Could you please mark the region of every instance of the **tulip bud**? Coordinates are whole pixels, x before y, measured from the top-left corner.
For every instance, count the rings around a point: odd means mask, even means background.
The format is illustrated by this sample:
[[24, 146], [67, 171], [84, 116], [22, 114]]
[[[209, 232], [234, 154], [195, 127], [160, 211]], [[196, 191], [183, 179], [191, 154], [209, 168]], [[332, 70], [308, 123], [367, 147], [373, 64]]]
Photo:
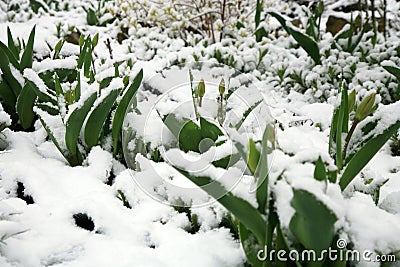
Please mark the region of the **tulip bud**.
[[198, 93], [199, 97], [203, 97], [205, 94], [205, 83], [203, 79], [201, 79], [200, 83], [198, 85]]
[[203, 79], [201, 79], [200, 83], [198, 85], [198, 89], [199, 103], [200, 108], [202, 105], [202, 99], [205, 94], [205, 84]]
[[356, 99], [356, 92], [354, 89], [348, 96], [348, 112], [351, 113], [353, 111]]
[[99, 38], [99, 34], [97, 33], [96, 33], [92, 40], [92, 46], [93, 48], [97, 46]]
[[221, 78], [221, 80], [219, 86], [219, 91], [220, 95], [223, 95], [225, 91], [225, 83], [224, 78]]
[[249, 139], [248, 145], [247, 164], [247, 165], [250, 170], [252, 174], [255, 174], [258, 164], [260, 156], [260, 153], [257, 148], [253, 140], [251, 139]]
[[79, 38], [79, 45], [81, 48], [84, 44], [84, 40], [85, 42], [84, 37], [84, 36], [82, 33]]
[[371, 114], [374, 110], [374, 106], [376, 93], [372, 93], [363, 100], [357, 108], [355, 116], [355, 120], [360, 121], [364, 120], [365, 118]]

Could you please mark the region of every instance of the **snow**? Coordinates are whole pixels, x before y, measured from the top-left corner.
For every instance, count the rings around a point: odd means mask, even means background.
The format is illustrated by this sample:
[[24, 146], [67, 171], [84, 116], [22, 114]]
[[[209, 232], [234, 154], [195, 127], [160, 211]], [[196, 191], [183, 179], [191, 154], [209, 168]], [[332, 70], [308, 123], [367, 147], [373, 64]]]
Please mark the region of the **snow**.
[[23, 74], [25, 78], [35, 84], [41, 93], [47, 94], [48, 90], [48, 88], [47, 87], [43, 81], [33, 69], [25, 69]]
[[34, 62], [32, 68], [36, 73], [40, 73], [48, 71], [52, 71], [56, 69], [75, 69], [77, 65], [77, 57], [75, 56], [71, 56], [63, 59], [53, 59], [47, 58], [40, 62]]
[[11, 118], [10, 115], [5, 112], [2, 105], [1, 104], [0, 102], [0, 125], [10, 126], [12, 121], [11, 122]]
[[[37, 24], [33, 67], [22, 74], [10, 65], [13, 74], [22, 87], [29, 79], [45, 94], [50, 90], [37, 74], [58, 69], [75, 69], [80, 46], [65, 42], [58, 59], [52, 60], [51, 47], [73, 31], [93, 36], [99, 32], [99, 42], [93, 52], [93, 64], [96, 70], [94, 84], [80, 72], [81, 84], [81, 99], [69, 106], [61, 100], [61, 115], [52, 116], [37, 108], [33, 109], [47, 124], [61, 146], [65, 148], [65, 120], [94, 93], [99, 95], [93, 107], [98, 106], [110, 92], [124, 87], [122, 78], [114, 78], [108, 87], [99, 91], [99, 81], [115, 75], [114, 62], [132, 60], [133, 68], [124, 61], [118, 69], [122, 76], [128, 75], [131, 82], [140, 69], [144, 69], [144, 78], [137, 94], [136, 107], [128, 112], [123, 127], [124, 152], [132, 157], [127, 169], [122, 159], [115, 159], [111, 152], [111, 137], [107, 136], [102, 146], [96, 146], [86, 153], [82, 166], [71, 167], [48, 137], [40, 122], [36, 122], [31, 133], [7, 129], [0, 132], [0, 142], [6, 141], [6, 151], [0, 151], [0, 236], [27, 230], [5, 240], [6, 244], [0, 244], [0, 266], [211, 266], [245, 266], [245, 255], [241, 244], [228, 229], [219, 225], [229, 212], [213, 198], [173, 167], [182, 168], [194, 176], [204, 176], [221, 186], [223, 190], [258, 207], [254, 192], [255, 182], [243, 159], [227, 169], [214, 167], [211, 162], [238, 151], [234, 144], [241, 144], [246, 152], [249, 137], [259, 143], [267, 124], [273, 125], [276, 131], [275, 149], [269, 156], [269, 188], [282, 230], [290, 242], [297, 242], [289, 228], [290, 221], [295, 211], [291, 204], [294, 189], [307, 190], [339, 217], [334, 227], [338, 235], [345, 238], [354, 249], [386, 254], [399, 251], [400, 217], [400, 157], [391, 153], [392, 140], [379, 151], [343, 193], [338, 184], [314, 180], [315, 162], [320, 156], [329, 172], [337, 169], [328, 149], [329, 136], [333, 111], [340, 101], [338, 81], [343, 76], [348, 83], [349, 92], [354, 89], [357, 94], [357, 104], [369, 94], [376, 92], [378, 109], [357, 126], [348, 151], [357, 151], [359, 142], [382, 133], [387, 127], [399, 121], [400, 103], [395, 99], [398, 82], [381, 66], [399, 66], [398, 34], [392, 29], [386, 42], [381, 35], [373, 47], [365, 35], [359, 47], [368, 52], [364, 56], [358, 48], [353, 54], [332, 47], [333, 35], [323, 33], [319, 42], [322, 65], [316, 65], [303, 49], [296, 47], [294, 39], [284, 33], [275, 19], [268, 16], [260, 25], [270, 33], [260, 44], [254, 40], [253, 2], [242, 15], [245, 27], [237, 31], [236, 22], [240, 17], [232, 16], [224, 30], [232, 36], [212, 44], [205, 36], [188, 34], [186, 40], [180, 27], [185, 23], [193, 23], [185, 16], [172, 23], [162, 22], [168, 14], [145, 1], [139, 2], [159, 14], [148, 21], [160, 27], [147, 28], [141, 25], [142, 11], [133, 11], [136, 1], [122, 1], [121, 5], [106, 4], [100, 17], [101, 22], [116, 15], [123, 19], [103, 26], [88, 26], [83, 6], [88, 7], [91, 3], [69, 2], [69, 10], [51, 10], [32, 14], [27, 0], [18, 0], [22, 4], [18, 11], [9, 11], [4, 3], [0, 3], [0, 41], [7, 43], [6, 27], [10, 26], [14, 37], [26, 40], [33, 25]], [[175, 138], [161, 120], [164, 115], [173, 114], [179, 119], [192, 119], [196, 124], [189, 78], [189, 69], [193, 72], [195, 90], [201, 78], [206, 81], [206, 94], [198, 113], [218, 126], [225, 135], [218, 140], [226, 142], [203, 153], [180, 151]], [[288, 19], [292, 12], [305, 16], [298, 4], [281, 1], [266, 1], [264, 9], [282, 11]], [[220, 126], [218, 122], [219, 97], [218, 86], [221, 78], [225, 79], [226, 87], [234, 91], [224, 103], [226, 119]], [[77, 213], [85, 213], [93, 219], [95, 227], [92, 232], [76, 226], [72, 215]], [[330, 13], [348, 19], [348, 14], [333, 11], [333, 7], [342, 5], [347, 1], [335, 1], [324, 14], [322, 29]], [[190, 215], [173, 206], [185, 207], [198, 218], [199, 230], [191, 234]], [[34, 204], [28, 204], [18, 196], [17, 182], [24, 184], [24, 194], [32, 197]], [[234, 129], [246, 110], [259, 101], [259, 106], [252, 111], [239, 129]], [[129, 28], [127, 38], [120, 44], [115, 40], [123, 25]], [[11, 125], [11, 119], [0, 104], [0, 124]], [[366, 135], [362, 135], [362, 127], [375, 120], [379, 123]], [[64, 92], [76, 87], [76, 81], [62, 83]], [[157, 149], [165, 161], [157, 162], [150, 158]], [[122, 191], [131, 208], [126, 208], [118, 197]], [[138, 154], [138, 139], [144, 143], [146, 153]], [[388, 10], [398, 10], [399, 4], [389, 0]], [[113, 60], [105, 44], [108, 37], [111, 42]], [[376, 263], [359, 262], [357, 266], [380, 266]], [[374, 199], [377, 186], [388, 180], [379, 190], [379, 198]], [[163, 9], [171, 7], [169, 2], [159, 2]], [[136, 139], [129, 139], [128, 129], [132, 129]], [[268, 51], [261, 60], [258, 55], [264, 50]], [[347, 38], [338, 42], [346, 48]], [[292, 81], [296, 73], [302, 82]], [[217, 50], [222, 56], [218, 59], [214, 58]], [[220, 26], [222, 21], [217, 20], [214, 26]], [[387, 15], [394, 21], [393, 12]]]
[[[233, 240], [227, 229], [215, 228], [215, 222], [196, 235], [192, 235], [181, 229], [187, 225], [187, 218], [169, 206], [157, 202], [145, 196], [133, 182], [128, 171], [121, 172], [116, 178], [115, 188], [124, 180], [128, 190], [134, 190], [128, 196], [135, 199], [132, 210], [126, 209], [115, 196], [115, 191], [104, 184], [101, 177], [110, 170], [110, 155], [99, 148], [94, 148], [88, 158], [88, 166], [72, 168], [55, 159], [43, 159], [36, 151], [31, 141], [20, 134], [13, 136], [13, 150], [5, 154], [1, 154], [0, 166], [2, 181], [1, 191], [11, 189], [16, 180], [22, 181], [29, 190], [25, 193], [32, 194], [36, 204], [28, 205], [14, 197], [7, 201], [8, 210], [17, 210], [20, 214], [15, 216], [19, 219], [14, 223], [8, 223], [7, 229], [12, 230], [29, 229], [28, 231], [8, 240], [7, 246], [3, 247], [9, 261], [25, 266], [36, 266], [60, 263], [67, 266], [85, 266], [93, 264], [100, 266], [137, 264], [141, 266], [154, 266], [164, 263], [171, 267], [181, 263], [196, 266], [212, 265], [225, 266], [233, 266], [243, 263], [243, 258], [238, 243]], [[90, 233], [73, 225], [72, 214], [86, 211], [95, 221], [95, 231]], [[210, 225], [215, 215], [203, 212], [203, 220], [208, 220]], [[117, 262], [114, 257], [116, 252], [121, 256]], [[58, 193], [53, 195], [43, 193], [51, 191]], [[27, 252], [21, 255], [19, 251]], [[154, 244], [155, 248], [148, 248]], [[2, 224], [5, 228], [7, 223]], [[28, 161], [29, 165], [24, 164]]]

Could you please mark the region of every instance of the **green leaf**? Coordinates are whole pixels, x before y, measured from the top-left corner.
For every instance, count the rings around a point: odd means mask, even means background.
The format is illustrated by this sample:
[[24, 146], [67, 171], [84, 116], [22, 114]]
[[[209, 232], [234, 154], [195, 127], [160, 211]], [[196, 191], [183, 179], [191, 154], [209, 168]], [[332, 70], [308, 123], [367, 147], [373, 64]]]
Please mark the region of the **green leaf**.
[[293, 37], [298, 43], [307, 53], [314, 61], [317, 65], [321, 64], [321, 56], [319, 50], [318, 44], [316, 42], [306, 35], [286, 25], [286, 22], [284, 18], [277, 13], [273, 12], [267, 12], [271, 15], [277, 19], [285, 30], [286, 30], [288, 34], [292, 35]]
[[203, 139], [205, 138], [209, 138], [213, 140], [215, 142], [219, 137], [224, 135], [220, 128], [214, 124], [205, 119], [201, 117], [200, 118], [200, 123], [201, 135]]
[[[186, 152], [193, 151], [198, 153], [202, 153], [206, 151], [211, 147], [215, 145], [215, 141], [221, 136], [223, 136], [223, 132], [221, 130], [217, 125], [212, 123], [201, 117], [200, 118], [200, 126], [193, 121], [189, 119], [177, 119], [175, 114], [169, 114], [163, 117], [163, 122], [171, 132], [178, 140], [179, 144], [179, 148]], [[213, 162], [214, 166], [227, 166], [231, 164], [236, 161], [236, 157], [232, 157], [230, 155], [226, 157]]]
[[255, 28], [258, 28], [261, 19], [260, 19], [262, 8], [261, 1], [259, 0], [257, 0], [256, 5], [255, 22]]
[[15, 106], [17, 99], [14, 93], [7, 83], [3, 80], [4, 81], [0, 81], [0, 97], [4, 106], [9, 106], [11, 109], [11, 111], [15, 111]]
[[348, 130], [349, 118], [349, 106], [348, 91], [347, 84], [344, 83], [343, 86], [342, 92], [343, 96], [343, 100], [342, 98], [343, 103], [340, 104], [344, 107], [342, 131], [344, 133], [347, 133], [349, 129]]
[[93, 104], [97, 97], [97, 92], [93, 92], [84, 102], [83, 105], [73, 110], [66, 123], [66, 130], [65, 139], [66, 145], [72, 157], [79, 161], [78, 156], [79, 151], [77, 149], [78, 140], [79, 136], [83, 123]]
[[326, 181], [327, 177], [327, 174], [324, 162], [322, 161], [321, 157], [319, 157], [315, 165], [314, 176], [315, 179], [319, 181]]
[[36, 25], [35, 25], [32, 30], [29, 37], [28, 41], [21, 58], [20, 65], [20, 71], [22, 71], [27, 68], [31, 68], [33, 63], [33, 50], [35, 34]]
[[81, 34], [79, 38], [79, 42], [78, 42], [80, 47], [81, 49], [84, 44], [85, 40], [85, 39], [83, 34]]
[[[4, 55], [8, 58], [9, 62], [17, 69], [19, 69], [19, 66], [18, 59], [5, 44], [0, 41], [0, 51], [3, 51]], [[4, 58], [6, 57], [2, 57], [2, 59]]]
[[53, 116], [59, 115], [60, 113], [58, 109], [57, 109], [49, 103], [39, 103], [41, 102], [37, 103], [36, 102], [35, 106], [48, 113]]
[[4, 52], [4, 49], [0, 49], [0, 59], [1, 57], [0, 64], [0, 68], [3, 73], [3, 79], [7, 82], [9, 86], [12, 90], [15, 96], [17, 97], [22, 89], [22, 87], [20, 83], [16, 80], [11, 70], [10, 65], [9, 59], [6, 52]]
[[267, 208], [268, 200], [268, 174], [269, 170], [268, 165], [268, 149], [269, 131], [269, 127], [267, 126], [264, 131], [262, 140], [261, 145], [261, 153], [259, 158], [258, 166], [256, 171], [257, 185], [256, 197], [258, 205], [258, 210], [265, 214]]
[[262, 99], [260, 100], [255, 103], [250, 107], [246, 110], [241, 119], [235, 126], [236, 130], [239, 130], [242, 125], [251, 112], [262, 102], [264, 101]]
[[92, 48], [95, 48], [97, 46], [99, 38], [99, 34], [97, 33], [96, 33], [93, 38], [92, 41]]
[[77, 84], [75, 90], [75, 101], [79, 101], [79, 100], [81, 96], [81, 79], [79, 71], [77, 74]]
[[15, 58], [19, 58], [19, 54], [17, 50], [16, 46], [14, 42], [12, 34], [8, 25], [7, 30], [8, 44], [8, 48], [14, 56]]
[[100, 104], [93, 109], [89, 116], [85, 126], [84, 135], [85, 142], [89, 148], [95, 146], [98, 142], [99, 136], [105, 122], [119, 94], [120, 90], [113, 90], [106, 96]]
[[348, 114], [350, 114], [353, 110], [355, 105], [356, 97], [356, 92], [354, 89], [349, 93], [348, 98]]
[[95, 10], [93, 8], [89, 8], [87, 11], [87, 21], [88, 25], [89, 25], [93, 26], [98, 24], [98, 19], [96, 15]]
[[248, 147], [247, 160], [246, 158], [247, 165], [252, 174], [255, 174], [259, 161], [260, 157], [260, 153], [257, 148], [254, 141], [251, 139], [249, 139], [248, 143]]
[[[316, 196], [304, 190], [298, 189], [293, 190], [294, 195], [290, 205], [296, 210], [289, 224], [289, 227], [291, 231], [297, 238], [304, 247], [308, 250], [313, 250], [319, 256], [323, 250], [328, 249], [331, 245], [335, 235], [335, 230], [334, 225], [337, 220], [336, 215], [324, 204], [316, 198]], [[318, 262], [314, 262], [313, 266], [322, 266], [324, 262], [320, 261]]]
[[[87, 50], [86, 54], [85, 52], [84, 65], [84, 73], [85, 77], [90, 78], [90, 69], [92, 62], [92, 49], [90, 44], [89, 43]], [[90, 37], [89, 40], [90, 42]]]
[[244, 24], [239, 21], [236, 22], [236, 27], [238, 30], [245, 27], [246, 26], [242, 25]]
[[335, 154], [333, 148], [334, 140], [336, 140], [336, 136], [337, 126], [339, 114], [339, 108], [338, 108], [334, 110], [332, 118], [330, 131], [329, 140], [329, 146], [328, 151], [332, 158], [335, 158]]
[[29, 4], [32, 10], [37, 14], [40, 8], [43, 8], [44, 11], [48, 12], [48, 8], [46, 4], [45, 3], [45, 2], [33, 0], [29, 0]]
[[262, 217], [259, 211], [246, 201], [240, 198], [235, 196], [231, 192], [226, 192], [226, 188], [221, 185], [218, 181], [213, 180], [208, 177], [201, 176], [195, 176], [191, 175], [187, 172], [176, 167], [173, 167], [178, 171], [202, 189], [214, 198], [230, 212], [250, 231], [255, 235], [257, 239], [259, 244], [262, 245], [265, 243], [266, 229], [266, 223]]
[[342, 90], [341, 103], [338, 112], [338, 118], [336, 132], [336, 166], [337, 166], [339, 170], [341, 170], [343, 166], [342, 143], [343, 123], [344, 125], [345, 117], [346, 112], [348, 116], [348, 112], [345, 111], [348, 109], [347, 96], [347, 92], [344, 86]]
[[[80, 53], [77, 64], [77, 68], [80, 69], [81, 69], [85, 61], [86, 55], [88, 53], [88, 49], [91, 44], [90, 36], [88, 36], [85, 40]], [[81, 36], [83, 36], [82, 34]], [[81, 42], [81, 39], [80, 40]]]
[[190, 69], [189, 70], [189, 75], [190, 85], [192, 96], [192, 101], [196, 118], [197, 120], [199, 117], [199, 113], [198, 115], [197, 107], [195, 99], [197, 98], [197, 90], [194, 89], [193, 82], [193, 75]]
[[107, 77], [100, 81], [99, 86], [100, 84], [100, 90], [106, 88], [108, 85], [109, 87], [109, 85], [114, 78], [115, 77], [110, 76], [112, 77]]
[[[349, 50], [349, 51], [352, 55], [353, 53], [357, 47], [361, 42], [364, 35], [367, 29], [368, 26], [369, 28], [369, 21], [368, 17], [366, 21], [363, 25], [361, 31], [358, 35], [356, 41], [350, 45]], [[351, 41], [352, 39], [353, 35], [350, 35]]]
[[382, 66], [383, 68], [391, 74], [394, 75], [400, 82], [400, 68], [392, 66]]
[[382, 147], [388, 141], [390, 137], [394, 135], [400, 127], [400, 120], [388, 128], [382, 133], [374, 137], [367, 141], [363, 147], [353, 156], [347, 165], [340, 179], [339, 185], [343, 191], [348, 185], [365, 166]]
[[[29, 84], [29, 87], [32, 88], [35, 93], [38, 97], [40, 101], [45, 102], [49, 102], [53, 104], [53, 105], [57, 105], [57, 100], [51, 95], [46, 92], [42, 92], [35, 83], [29, 80], [26, 80], [26, 84]], [[46, 91], [48, 91], [47, 89]]]
[[44, 122], [43, 117], [42, 119], [38, 113], [39, 119], [40, 121], [47, 133], [53, 143], [60, 152], [64, 157], [64, 158], [68, 160], [67, 152], [62, 148], [61, 147], [59, 142], [55, 137], [50, 128], [45, 121]]
[[65, 40], [61, 40], [63, 39], [59, 40], [54, 49], [54, 52], [53, 59], [57, 59], [63, 46], [65, 42]]
[[56, 93], [57, 97], [59, 95], [63, 95], [63, 89], [62, 89], [60, 81], [58, 76], [56, 72], [54, 75], [55, 85]]
[[[186, 152], [191, 151], [200, 152], [199, 145], [202, 139], [203, 139], [201, 133], [200, 127], [194, 122], [190, 120], [186, 120], [185, 122], [184, 120], [182, 127], [181, 127], [177, 137], [179, 142], [179, 148]], [[168, 120], [164, 122], [168, 124]]]
[[23, 129], [27, 129], [31, 127], [34, 120], [35, 114], [33, 111], [33, 107], [37, 96], [35, 92], [32, 88], [30, 84], [31, 83], [26, 83], [17, 99], [16, 108], [17, 113], [19, 117], [20, 123], [23, 128]]
[[126, 91], [117, 107], [113, 120], [112, 125], [112, 137], [114, 145], [114, 155], [116, 155], [118, 148], [118, 144], [119, 138], [123, 123], [123, 121], [127, 112], [130, 102], [135, 95], [140, 85], [143, 78], [143, 70], [141, 69], [134, 79], [131, 85]]
[[261, 27], [257, 29], [254, 34], [255, 34], [256, 40], [257, 42], [261, 42], [263, 38], [263, 37], [267, 37], [268, 35], [268, 34], [264, 27]]
[[216, 167], [222, 168], [226, 169], [232, 166], [237, 162], [239, 161], [241, 157], [240, 156], [239, 154], [235, 154], [233, 155], [229, 155], [223, 158], [213, 161], [212, 164]]
[[255, 235], [250, 231], [240, 222], [238, 224], [239, 234], [240, 240], [247, 259], [251, 264], [254, 267], [262, 267], [263, 265], [261, 261], [257, 258], [257, 254], [260, 249], [264, 249], [264, 248], [260, 246], [257, 239]]

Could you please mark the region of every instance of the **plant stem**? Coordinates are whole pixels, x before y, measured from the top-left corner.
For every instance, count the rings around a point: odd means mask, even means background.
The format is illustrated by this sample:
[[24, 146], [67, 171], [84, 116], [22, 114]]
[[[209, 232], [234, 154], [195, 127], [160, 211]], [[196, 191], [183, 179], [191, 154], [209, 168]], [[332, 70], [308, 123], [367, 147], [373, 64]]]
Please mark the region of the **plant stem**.
[[221, 126], [224, 118], [223, 105], [223, 96], [224, 95], [220, 94], [220, 122]]
[[384, 6], [383, 5], [384, 10], [383, 15], [383, 34], [386, 41], [387, 38], [387, 33], [386, 29], [387, 19], [387, 0], [384, 0], [383, 4]]
[[359, 121], [355, 119], [353, 122], [353, 123], [346, 137], [345, 141], [345, 145], [343, 151], [343, 159], [345, 159], [348, 146], [351, 138], [359, 122]]
[[[223, 25], [224, 25], [225, 15], [226, 0], [223, 0], [222, 6], [221, 19]], [[223, 30], [224, 26], [222, 26], [220, 34], [220, 41], [222, 41], [223, 35]]]

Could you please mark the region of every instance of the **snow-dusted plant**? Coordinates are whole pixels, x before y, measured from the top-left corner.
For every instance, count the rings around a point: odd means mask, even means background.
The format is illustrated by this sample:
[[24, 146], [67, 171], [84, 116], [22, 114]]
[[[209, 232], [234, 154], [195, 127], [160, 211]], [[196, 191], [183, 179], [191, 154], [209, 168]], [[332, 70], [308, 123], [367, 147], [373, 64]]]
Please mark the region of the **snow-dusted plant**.
[[25, 81], [25, 80], [22, 74], [24, 70], [32, 67], [33, 61], [33, 49], [35, 34], [35, 25], [31, 31], [27, 44], [18, 39], [18, 44], [15, 43], [13, 36], [9, 28], [7, 28], [8, 46], [1, 42], [0, 43], [0, 56], [2, 59], [0, 62], [0, 68], [2, 72], [0, 83], [0, 98], [6, 111], [10, 114], [14, 122], [13, 127], [14, 129], [19, 124], [23, 129], [27, 129], [32, 126], [34, 119], [34, 114], [32, 109], [34, 100], [36, 95]]
[[75, 98], [71, 104], [65, 105], [65, 97], [63, 93], [61, 84], [56, 77], [56, 86], [58, 102], [58, 109], [56, 114], [50, 114], [44, 107], [39, 107], [35, 110], [48, 134], [55, 145], [71, 166], [74, 166], [82, 164], [83, 159], [93, 146], [100, 145], [109, 150], [112, 148], [114, 156], [121, 154], [119, 150], [120, 135], [123, 121], [126, 113], [140, 85], [143, 75], [141, 70], [130, 85], [120, 77], [116, 77], [107, 82], [107, 86], [101, 87], [99, 83], [95, 82], [84, 86], [84, 83], [77, 85], [85, 87], [80, 98]]
[[[360, 172], [372, 158], [393, 135], [395, 135], [400, 127], [400, 120], [397, 115], [390, 116], [389, 114], [396, 114], [399, 106], [399, 102], [390, 105], [378, 107], [376, 103], [376, 93], [374, 92], [365, 97], [357, 106], [356, 103], [356, 98], [354, 90], [348, 95], [347, 86], [342, 86], [341, 96], [341, 100], [340, 104], [334, 112], [331, 126], [331, 130], [329, 142], [329, 150], [335, 161], [338, 170], [330, 173], [329, 178], [331, 182], [339, 181], [340, 189], [345, 190], [350, 183]], [[348, 126], [351, 121], [351, 127]]]
[[5, 112], [0, 102], [0, 132], [4, 130], [5, 128], [10, 126], [11, 124], [11, 119], [10, 115]]
[[[180, 162], [170, 158], [178, 155], [177, 149], [189, 157], [194, 154], [206, 155], [210, 149], [217, 148], [227, 138], [217, 122], [218, 118], [213, 119], [201, 117], [200, 99], [208, 93], [203, 81], [198, 82], [197, 87], [193, 85], [192, 77], [190, 74], [195, 118], [182, 118], [182, 114], [171, 112], [159, 116], [178, 142], [178, 148], [167, 147], [159, 156], [184, 176], [219, 202], [235, 217], [234, 221], [248, 261], [254, 266], [274, 266], [274, 264], [285, 264], [278, 257], [261, 261], [259, 251], [266, 247], [271, 248], [277, 247], [288, 252], [292, 249], [297, 249], [301, 254], [303, 250], [312, 250], [318, 255], [323, 255], [323, 251], [336, 246], [336, 241], [344, 230], [336, 227], [340, 217], [326, 202], [325, 195], [317, 195], [311, 190], [288, 186], [293, 197], [290, 203], [293, 213], [286, 223], [282, 221], [285, 211], [276, 209], [278, 200], [283, 192], [278, 192], [276, 184], [286, 179], [285, 169], [275, 171], [281, 174], [270, 183], [270, 172], [269, 155], [279, 149], [274, 146], [275, 134], [272, 125], [266, 125], [261, 141], [250, 139], [246, 148], [242, 143], [235, 143], [236, 149], [223, 160], [212, 158], [209, 170], [201, 171], [195, 170], [196, 164]], [[397, 103], [385, 106], [381, 105], [377, 109], [375, 92], [358, 101], [355, 90], [349, 94], [343, 81], [341, 89], [341, 101], [333, 116], [331, 127], [329, 152], [336, 166], [332, 167], [320, 157], [313, 163], [314, 172], [311, 180], [323, 188], [335, 188], [348, 191], [348, 186], [364, 167], [400, 127], [399, 112], [400, 105]], [[255, 203], [239, 194], [227, 190], [227, 181], [215, 174], [226, 171], [228, 179], [234, 179], [236, 164], [240, 159], [245, 162], [248, 171], [255, 182]], [[308, 263], [298, 261], [297, 264], [310, 264], [314, 266], [322, 266], [330, 261], [326, 256], [321, 260]], [[240, 126], [230, 124], [230, 136], [234, 136]], [[224, 94], [224, 83], [220, 82], [219, 93]], [[245, 112], [240, 123], [244, 122], [249, 113]], [[205, 146], [204, 140], [212, 140], [211, 145]], [[379, 192], [380, 185], [377, 185], [374, 194]], [[387, 114], [395, 114], [388, 118]]]
[[[138, 27], [139, 25], [146, 26], [156, 26], [166, 30], [173, 35], [181, 37], [185, 40], [190, 35], [195, 34], [199, 34], [204, 37], [208, 37], [213, 42], [221, 41], [224, 36], [236, 33], [247, 24], [249, 15], [254, 12], [256, 5], [256, 1], [241, 1], [225, 0], [221, 1], [199, 0], [154, 1], [136, 0], [122, 1], [118, 0], [109, 4], [108, 8], [113, 16], [118, 15], [126, 26]], [[259, 3], [263, 1], [257, 1], [257, 6], [262, 7]]]
[[105, 6], [107, 0], [103, 1], [98, 1], [98, 5], [95, 8], [93, 3], [90, 3], [89, 7], [83, 7], [86, 13], [86, 18], [88, 25], [91, 25], [104, 26], [114, 21], [115, 17], [111, 15], [108, 11]]
[[53, 53], [53, 59], [49, 58], [34, 64], [33, 69], [26, 68], [23, 73], [25, 85], [22, 90], [20, 100], [17, 104], [17, 112], [19, 103], [25, 113], [18, 114], [30, 115], [28, 123], [32, 124], [37, 115], [49, 136], [59, 151], [72, 166], [80, 165], [91, 148], [96, 145], [100, 145], [109, 150], [113, 150], [114, 157], [122, 153], [119, 148], [121, 129], [125, 114], [131, 103], [141, 82], [143, 75], [141, 70], [137, 75], [129, 87], [129, 76], [121, 77], [118, 67], [122, 62], [117, 62], [101, 75], [96, 76], [93, 61], [93, 50], [98, 42], [98, 33], [93, 38], [80, 36], [80, 53], [78, 57], [74, 56], [63, 58], [58, 58], [63, 44], [62, 40], [57, 44]]

